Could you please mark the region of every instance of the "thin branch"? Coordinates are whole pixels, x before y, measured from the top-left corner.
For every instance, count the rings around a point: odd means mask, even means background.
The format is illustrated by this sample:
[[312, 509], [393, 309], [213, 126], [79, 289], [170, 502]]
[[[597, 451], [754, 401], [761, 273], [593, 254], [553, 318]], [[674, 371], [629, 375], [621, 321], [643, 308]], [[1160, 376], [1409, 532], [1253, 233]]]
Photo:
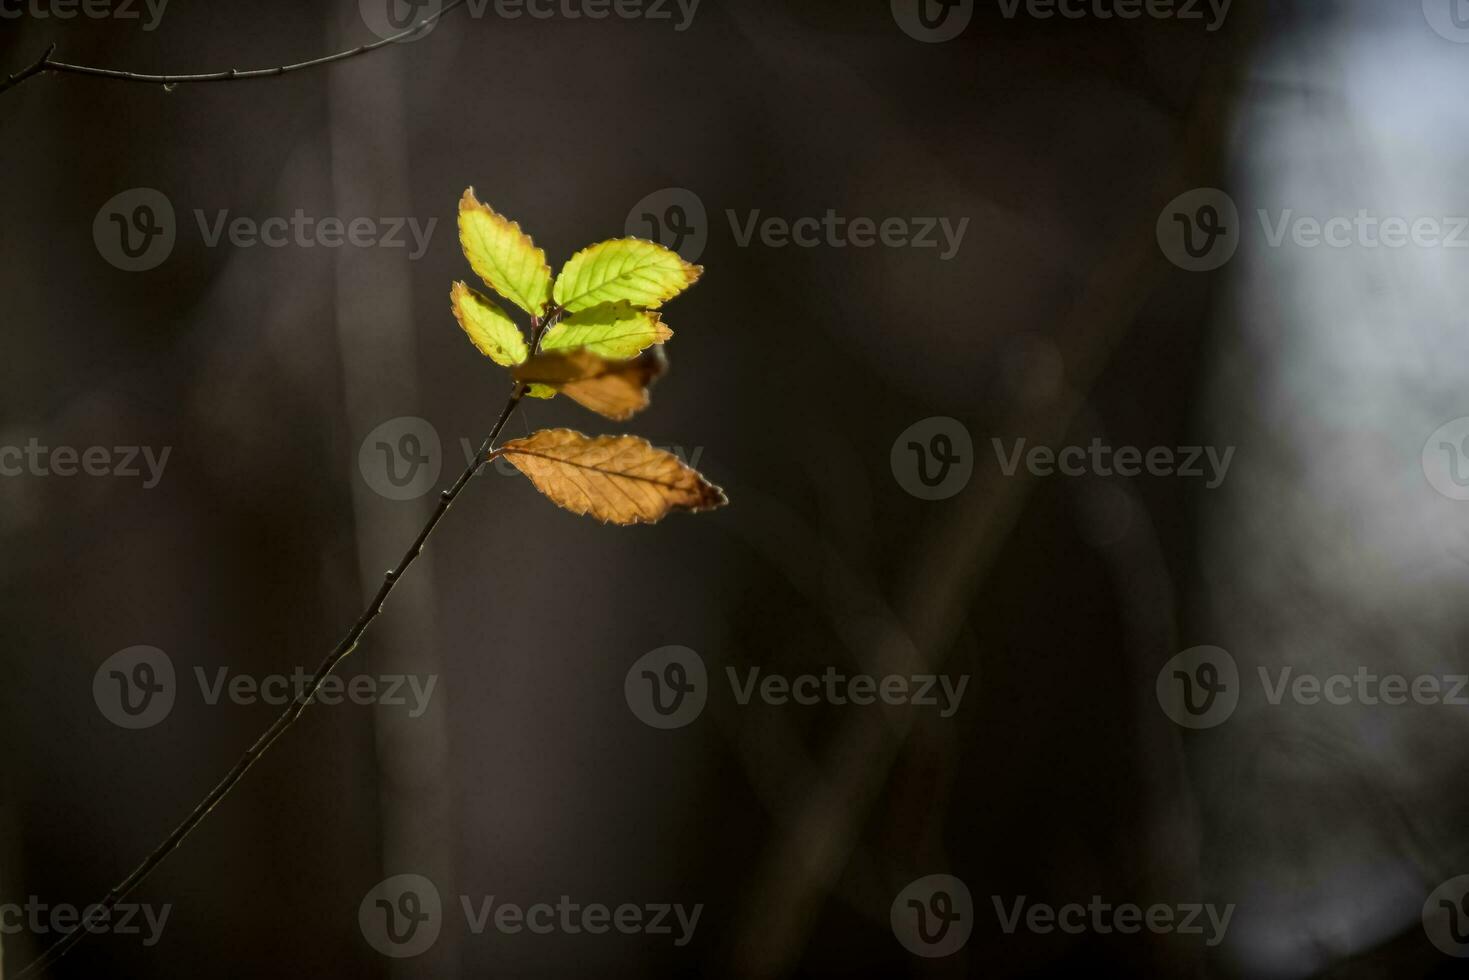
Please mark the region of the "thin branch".
[[[89, 925], [106, 919], [112, 908], [162, 863], [224, 798], [254, 764], [297, 719], [338, 664], [355, 649], [364, 633], [381, 611], [392, 590], [424, 548], [433, 532], [470, 480], [497, 453], [492, 451], [493, 444], [529, 388], [518, 383], [480, 448], [451, 487], [441, 493], [438, 505], [396, 566], [386, 572], [376, 594], [353, 626], [321, 663], [307, 685], [183, 821], [145, 859], [71, 930], [16, 976], [15, 980], [38, 976], [88, 934]], [[530, 351], [536, 353], [544, 331], [561, 317], [558, 309], [543, 320], [534, 317]]]
[[0, 92], [19, 84], [36, 74], [44, 70], [56, 48], [54, 41], [36, 62], [22, 71], [9, 75], [3, 84], [0, 84]]
[[20, 72], [10, 75], [0, 87], [0, 94], [44, 71], [67, 73], [130, 82], [170, 85], [186, 83], [245, 80], [276, 76], [346, 60], [386, 46], [423, 31], [454, 9], [464, 4], [465, 0], [452, 0], [436, 12], [423, 18], [403, 31], [371, 43], [295, 64], [248, 70], [231, 69], [223, 71], [173, 75], [146, 74], [72, 64], [52, 60], [51, 56], [57, 46], [53, 43], [37, 62]]

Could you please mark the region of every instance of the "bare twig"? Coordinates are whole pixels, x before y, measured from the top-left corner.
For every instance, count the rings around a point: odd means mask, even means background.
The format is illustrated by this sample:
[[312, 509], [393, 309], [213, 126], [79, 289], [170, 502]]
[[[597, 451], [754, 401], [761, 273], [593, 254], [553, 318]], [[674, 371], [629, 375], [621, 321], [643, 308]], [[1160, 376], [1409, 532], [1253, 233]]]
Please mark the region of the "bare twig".
[[[398, 563], [385, 574], [380, 587], [360, 617], [321, 663], [310, 680], [274, 722], [170, 834], [140, 864], [99, 903], [91, 907], [81, 922], [17, 975], [15, 980], [38, 976], [87, 934], [90, 925], [104, 920], [114, 906], [161, 864], [224, 798], [254, 764], [297, 719], [338, 664], [356, 648], [366, 630], [381, 611], [392, 590], [424, 548], [430, 536], [468, 483], [485, 464], [500, 454], [491, 448], [528, 389], [527, 385], [517, 384], [486, 439], [452, 486], [441, 493], [438, 505]], [[534, 355], [545, 331], [559, 320], [562, 312], [558, 308], [543, 319], [533, 316], [530, 352]]]
[[436, 12], [423, 18], [403, 31], [371, 43], [295, 64], [247, 70], [230, 69], [223, 71], [170, 75], [140, 73], [72, 64], [51, 60], [56, 44], [50, 45], [40, 59], [27, 68], [8, 77], [0, 86], [0, 94], [43, 72], [59, 72], [120, 81], [168, 85], [187, 83], [246, 80], [276, 76], [346, 60], [381, 48], [423, 31], [454, 9], [462, 5], [466, 0], [452, 0]]

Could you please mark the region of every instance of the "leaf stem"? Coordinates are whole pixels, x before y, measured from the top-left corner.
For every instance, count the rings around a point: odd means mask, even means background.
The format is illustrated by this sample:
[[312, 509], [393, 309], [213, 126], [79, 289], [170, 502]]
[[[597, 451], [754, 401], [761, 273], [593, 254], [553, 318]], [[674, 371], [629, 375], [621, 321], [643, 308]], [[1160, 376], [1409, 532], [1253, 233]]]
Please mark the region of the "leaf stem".
[[[88, 934], [90, 925], [104, 920], [114, 906], [160, 865], [225, 797], [255, 763], [297, 719], [338, 664], [356, 648], [366, 630], [381, 611], [389, 595], [425, 547], [434, 530], [472, 478], [495, 455], [490, 449], [528, 389], [518, 383], [480, 448], [451, 487], [441, 492], [437, 507], [396, 565], [386, 573], [372, 600], [352, 627], [321, 663], [310, 680], [274, 722], [169, 835], [142, 862], [99, 903], [89, 908], [81, 923], [46, 950], [16, 976], [16, 980], [38, 976]], [[539, 343], [541, 328], [538, 323], [532, 340], [532, 350]]]
[[376, 50], [420, 32], [463, 4], [466, 0], [452, 0], [438, 11], [421, 19], [406, 29], [374, 42], [295, 64], [247, 70], [230, 69], [221, 71], [175, 75], [147, 74], [66, 63], [52, 60], [55, 44], [50, 45], [40, 59], [25, 69], [9, 76], [0, 86], [0, 94], [44, 71], [67, 73], [119, 81], [167, 85], [219, 81], [236, 81], [277, 76], [341, 61]]

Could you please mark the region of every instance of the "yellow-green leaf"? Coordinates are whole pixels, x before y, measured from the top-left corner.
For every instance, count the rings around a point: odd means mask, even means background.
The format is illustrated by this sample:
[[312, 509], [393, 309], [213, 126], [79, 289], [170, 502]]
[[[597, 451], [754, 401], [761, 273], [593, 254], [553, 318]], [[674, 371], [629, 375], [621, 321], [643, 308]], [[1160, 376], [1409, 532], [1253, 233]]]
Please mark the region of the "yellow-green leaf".
[[475, 347], [498, 364], [509, 367], [524, 362], [528, 355], [528, 348], [520, 330], [510, 317], [490, 299], [462, 282], [455, 282], [451, 289], [451, 304], [455, 317]]
[[604, 303], [625, 301], [636, 307], [653, 308], [672, 298], [697, 281], [703, 268], [686, 262], [678, 254], [656, 243], [636, 238], [625, 238], [607, 241], [590, 246], [573, 255], [563, 268], [555, 284], [554, 297], [557, 304], [569, 311], [575, 312]]
[[729, 503], [723, 491], [670, 453], [653, 448], [646, 440], [628, 435], [591, 437], [568, 429], [548, 429], [504, 444], [498, 451], [533, 482], [539, 491], [563, 508], [617, 524], [654, 523], [673, 510], [702, 511]]
[[626, 302], [602, 304], [568, 316], [545, 333], [540, 349], [546, 351], [568, 351], [583, 348], [608, 359], [624, 359], [632, 357], [651, 345], [663, 343], [673, 336], [673, 332], [661, 322], [659, 313], [636, 309]]
[[519, 226], [476, 199], [472, 187], [464, 191], [459, 210], [459, 229], [462, 248], [472, 268], [491, 289], [530, 314], [538, 316], [543, 313], [551, 292], [551, 273], [543, 252]]
[[540, 399], [551, 399], [555, 398], [558, 392], [557, 388], [551, 385], [538, 383], [530, 383], [527, 387], [526, 395]]

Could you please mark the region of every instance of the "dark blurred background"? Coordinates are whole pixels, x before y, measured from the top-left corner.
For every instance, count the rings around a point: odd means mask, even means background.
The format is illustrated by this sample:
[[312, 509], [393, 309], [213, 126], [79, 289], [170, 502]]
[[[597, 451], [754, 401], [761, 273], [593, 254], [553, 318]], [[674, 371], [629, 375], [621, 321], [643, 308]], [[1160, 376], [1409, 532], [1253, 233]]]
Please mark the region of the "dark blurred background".
[[[1467, 215], [1464, 10], [1385, 2], [1249, 2], [1216, 16], [1044, 17], [997, 2], [911, 4], [710, 0], [667, 16], [542, 19], [451, 11], [422, 38], [281, 79], [165, 87], [47, 74], [0, 95], [5, 353], [0, 359], [0, 446], [168, 448], [161, 476], [9, 474], [0, 479], [4, 681], [0, 686], [0, 903], [84, 906], [102, 896], [179, 820], [280, 709], [202, 694], [197, 679], [309, 672], [353, 620], [504, 404], [504, 374], [472, 350], [447, 309], [450, 282], [472, 279], [453, 226], [465, 186], [531, 232], [555, 268], [584, 243], [676, 225], [705, 277], [666, 309], [671, 366], [648, 411], [620, 427], [562, 400], [524, 404], [506, 434], [559, 425], [676, 445], [731, 496], [728, 509], [633, 529], [605, 528], [555, 509], [522, 479], [491, 469], [472, 483], [341, 675], [435, 679], [426, 711], [385, 703], [316, 705], [130, 901], [170, 912], [161, 933], [90, 937], [51, 972], [55, 977], [338, 976], [1428, 976], [1451, 969], [1419, 919], [1426, 897], [1464, 863], [1463, 707], [1266, 706], [1255, 668], [1450, 674], [1465, 667], [1465, 504], [1433, 492], [1418, 457], [1435, 426], [1464, 413], [1464, 259], [1450, 249], [1268, 249], [1254, 211]], [[372, 3], [168, 3], [161, 15], [58, 18], [56, 0], [28, 0], [0, 22], [0, 75], [24, 68], [54, 40], [61, 61], [155, 73], [277, 66], [375, 40], [388, 11]], [[1236, 447], [1228, 480], [1004, 475], [990, 442]], [[725, 675], [736, 672], [968, 676], [959, 708], [739, 703]], [[473, 931], [460, 902], [556, 903], [703, 906], [690, 942], [673, 935]], [[1234, 904], [1222, 942], [1176, 932], [1004, 931], [995, 904]], [[747, 220], [825, 216], [968, 222], [952, 256], [939, 247], [741, 244]], [[1245, 694], [1228, 724], [1187, 731], [1161, 710], [1154, 682], [1172, 656], [1200, 644], [1232, 652]], [[1242, 214], [1240, 254], [1220, 269], [1195, 273], [1170, 262], [1155, 227], [1178, 196], [1209, 186], [1227, 190]], [[208, 240], [221, 211], [257, 222], [305, 217], [436, 222], [423, 247], [289, 242], [283, 248]], [[694, 650], [707, 668], [707, 707], [686, 727], [659, 731], [632, 711], [623, 682], [639, 657], [669, 645]], [[942, 958], [910, 954], [892, 915], [900, 891], [934, 873], [968, 886], [967, 942]], [[442, 901], [437, 941], [414, 957], [382, 956], [370, 936], [374, 888], [404, 873], [427, 877]], [[972, 478], [945, 499], [923, 499], [900, 472], [910, 425], [950, 418], [972, 437]], [[130, 729], [106, 706], [111, 657], [140, 646], [162, 650], [175, 676], [167, 715]], [[107, 235], [140, 187], [161, 192], [176, 238], [153, 267], [131, 271]], [[438, 479], [399, 494], [373, 468], [378, 444], [422, 448]], [[60, 934], [26, 927], [0, 935], [11, 974]], [[924, 22], [963, 26], [939, 42]]]

